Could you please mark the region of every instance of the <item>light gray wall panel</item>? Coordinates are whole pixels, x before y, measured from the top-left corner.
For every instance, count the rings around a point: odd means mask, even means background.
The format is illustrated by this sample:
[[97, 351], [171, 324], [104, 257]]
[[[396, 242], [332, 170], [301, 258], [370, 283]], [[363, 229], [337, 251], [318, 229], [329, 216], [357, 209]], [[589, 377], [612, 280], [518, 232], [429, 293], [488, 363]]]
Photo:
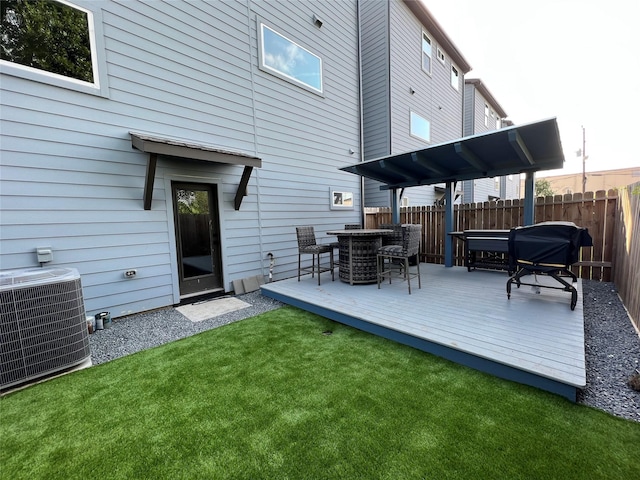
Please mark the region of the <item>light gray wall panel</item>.
[[[389, 22], [388, 47], [390, 77], [388, 83], [389, 108], [390, 122], [388, 129], [390, 136], [390, 154], [416, 150], [431, 145], [462, 137], [463, 76], [460, 72], [460, 84], [458, 92], [450, 85], [450, 75], [451, 61], [448, 54], [444, 66], [436, 57], [437, 44], [432, 37], [433, 47], [432, 72], [429, 74], [422, 70], [422, 49], [421, 45], [423, 26], [402, 1], [390, 0], [388, 22]], [[433, 186], [412, 187], [404, 191], [410, 205], [432, 205], [436, 199]], [[410, 135], [410, 114], [411, 110], [430, 121], [431, 127], [431, 142], [426, 142]], [[390, 199], [388, 191], [380, 191], [378, 182], [367, 180], [366, 185], [365, 198], [366, 206], [390, 206]], [[373, 92], [381, 98], [385, 92]], [[386, 2], [370, 2], [384, 5], [386, 9]]]
[[[363, 112], [364, 150], [364, 156], [366, 160], [382, 157], [391, 154], [390, 100], [390, 82], [389, 7], [386, 1], [366, 1], [361, 3], [362, 55]], [[365, 206], [389, 206], [389, 193], [380, 191], [380, 183], [369, 179], [364, 179], [364, 186]]]
[[[279, 257], [276, 278], [295, 275], [296, 248], [294, 224], [315, 224], [320, 232], [359, 220], [359, 178], [337, 169], [359, 159], [359, 109], [356, 2], [315, 3], [244, 0], [235, 2], [110, 1], [82, 3], [90, 8], [101, 8], [109, 80], [106, 98], [2, 74], [2, 163], [0, 172], [2, 245], [0, 259], [3, 269], [35, 266], [34, 247], [45, 244], [54, 246], [54, 264], [78, 267], [82, 275], [88, 311], [110, 310], [115, 316], [174, 303], [176, 266], [171, 192], [165, 190], [175, 179], [216, 184], [220, 191], [225, 285], [230, 288], [231, 280], [268, 272], [267, 252], [274, 250]], [[141, 209], [147, 155], [132, 149], [129, 136], [131, 130], [170, 136], [256, 155], [263, 159], [263, 167], [253, 171], [240, 212], [232, 207], [243, 167], [159, 158], [151, 211]], [[258, 69], [256, 22], [257, 16], [323, 58], [324, 96], [315, 95]], [[329, 207], [329, 186], [355, 192], [356, 209], [332, 212]], [[125, 281], [123, 270], [137, 267], [138, 278]], [[326, 21], [320, 30], [311, 22], [314, 12]]]

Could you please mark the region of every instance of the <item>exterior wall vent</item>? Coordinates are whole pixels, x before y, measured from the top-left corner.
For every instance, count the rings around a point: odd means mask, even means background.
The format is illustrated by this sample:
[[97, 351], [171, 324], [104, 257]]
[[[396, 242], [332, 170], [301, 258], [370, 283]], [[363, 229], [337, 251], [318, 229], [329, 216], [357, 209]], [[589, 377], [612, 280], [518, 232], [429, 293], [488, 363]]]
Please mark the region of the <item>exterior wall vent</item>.
[[90, 366], [91, 362], [88, 332], [80, 277], [76, 269], [69, 268], [35, 268], [0, 272], [0, 391], [78, 366]]

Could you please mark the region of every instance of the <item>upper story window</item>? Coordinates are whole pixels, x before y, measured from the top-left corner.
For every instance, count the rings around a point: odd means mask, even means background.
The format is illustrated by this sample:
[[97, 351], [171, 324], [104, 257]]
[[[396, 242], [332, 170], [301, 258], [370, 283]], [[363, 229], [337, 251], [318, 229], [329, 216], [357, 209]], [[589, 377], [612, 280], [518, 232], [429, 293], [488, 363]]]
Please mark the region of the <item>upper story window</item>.
[[31, 71], [39, 71], [48, 75], [87, 85], [98, 87], [97, 65], [95, 51], [93, 16], [91, 12], [61, 0], [24, 1], [20, 0], [3, 0], [1, 10], [2, 35], [0, 35], [0, 59], [19, 69]]
[[452, 64], [451, 67], [451, 85], [455, 90], [459, 90], [459, 73], [457, 68]]
[[484, 122], [485, 126], [489, 126], [490, 109], [488, 105], [486, 103], [484, 106]]
[[495, 127], [496, 129], [500, 129], [501, 127], [501, 120], [498, 114], [496, 112], [496, 118]]
[[320, 57], [301, 46], [262, 23], [260, 23], [260, 38], [259, 52], [260, 68], [270, 73], [318, 94], [323, 94], [322, 67], [322, 61]]
[[446, 58], [444, 53], [438, 46], [437, 51], [437, 58], [444, 66]]
[[411, 135], [419, 138], [427, 142], [430, 142], [430, 122], [423, 117], [412, 111], [410, 113], [410, 131]]
[[431, 73], [432, 55], [432, 43], [431, 39], [427, 35], [427, 34], [423, 32], [422, 39], [422, 67], [427, 73]]

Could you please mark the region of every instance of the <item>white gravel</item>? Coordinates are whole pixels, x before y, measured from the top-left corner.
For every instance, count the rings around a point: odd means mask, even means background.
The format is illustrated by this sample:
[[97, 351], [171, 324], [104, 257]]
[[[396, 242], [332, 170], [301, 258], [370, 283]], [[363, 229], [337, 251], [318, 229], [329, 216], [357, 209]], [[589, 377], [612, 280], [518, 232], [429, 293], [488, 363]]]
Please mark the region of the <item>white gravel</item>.
[[[640, 422], [640, 392], [633, 390], [627, 383], [630, 377], [640, 366], [640, 340], [612, 283], [583, 280], [583, 307], [585, 323], [585, 347], [587, 374], [587, 387], [578, 395], [578, 402], [606, 411], [617, 416]], [[282, 303], [263, 296], [258, 291], [236, 297], [252, 306], [197, 323], [192, 322], [173, 308], [166, 308], [114, 320], [112, 328], [98, 331], [90, 336], [93, 365], [102, 363], [146, 349], [157, 346], [256, 315], [280, 307]]]

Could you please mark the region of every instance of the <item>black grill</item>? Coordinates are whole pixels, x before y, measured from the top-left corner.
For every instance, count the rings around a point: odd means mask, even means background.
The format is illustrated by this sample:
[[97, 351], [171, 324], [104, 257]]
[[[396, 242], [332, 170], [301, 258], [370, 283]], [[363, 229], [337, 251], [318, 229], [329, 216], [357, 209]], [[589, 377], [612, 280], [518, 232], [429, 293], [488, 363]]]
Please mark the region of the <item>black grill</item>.
[[[577, 301], [577, 289], [564, 278], [572, 278], [572, 283], [577, 281], [576, 276], [568, 269], [579, 260], [580, 248], [584, 246], [593, 246], [592, 239], [586, 228], [579, 227], [570, 222], [544, 222], [535, 225], [515, 228], [509, 232], [509, 252], [510, 270], [517, 272], [510, 277], [507, 283], [507, 294], [510, 299], [511, 285], [514, 281], [518, 288], [522, 285], [528, 285], [539, 287], [560, 289], [571, 293], [571, 311], [575, 308]], [[522, 282], [522, 277], [533, 274], [549, 275], [563, 285], [559, 287]]]

